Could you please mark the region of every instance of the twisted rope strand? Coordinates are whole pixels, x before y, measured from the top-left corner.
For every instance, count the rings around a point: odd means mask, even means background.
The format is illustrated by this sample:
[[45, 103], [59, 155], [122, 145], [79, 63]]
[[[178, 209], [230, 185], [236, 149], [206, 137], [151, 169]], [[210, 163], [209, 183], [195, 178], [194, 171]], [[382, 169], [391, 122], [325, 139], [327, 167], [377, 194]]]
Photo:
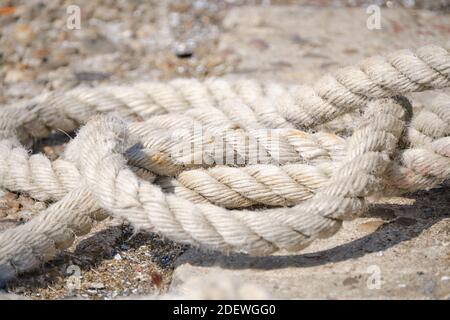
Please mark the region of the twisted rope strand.
[[[222, 154], [213, 150], [222, 148], [221, 144], [215, 146], [200, 144], [199, 156], [190, 154], [186, 159], [177, 158], [176, 151], [193, 141], [205, 142], [210, 138], [195, 138], [191, 131], [187, 131], [188, 137], [177, 143], [164, 138], [171, 131], [157, 131], [148, 129], [154, 123], [160, 123], [161, 117], [131, 124], [130, 129], [135, 139], [141, 141], [141, 148], [131, 148], [126, 152], [128, 160], [135, 172], [144, 168], [148, 180], [152, 181], [156, 178], [148, 170], [164, 175], [175, 176], [177, 180], [171, 179], [159, 179], [158, 183], [167, 190], [192, 201], [201, 202], [207, 201], [230, 208], [236, 208], [261, 204], [272, 206], [291, 205], [309, 197], [326, 179], [336, 162], [340, 161], [345, 153], [343, 139], [331, 134], [323, 133], [308, 134], [292, 129], [279, 129], [281, 140], [290, 143], [285, 147], [280, 147], [281, 142], [273, 143], [265, 142], [261, 144], [274, 147], [271, 153], [276, 157], [259, 157], [259, 164], [271, 164], [278, 156], [281, 167], [274, 165], [264, 167], [252, 165], [241, 169], [237, 168], [217, 167], [206, 170], [185, 170], [200, 167], [209, 167], [216, 164], [213, 157]], [[2, 187], [13, 191], [24, 192], [39, 200], [57, 200], [78, 185], [80, 176], [75, 166], [64, 158], [51, 162], [43, 155], [31, 155], [12, 139], [0, 142], [0, 181]], [[413, 135], [419, 132], [415, 125], [433, 110], [444, 115], [448, 107], [444, 97], [438, 105], [434, 104], [422, 110], [412, 118], [411, 126], [408, 126], [406, 143], [420, 146], [405, 150], [399, 153], [397, 160], [390, 165], [384, 182], [390, 189], [389, 193], [395, 194], [433, 187], [448, 178], [449, 140], [446, 136], [436, 139], [424, 135], [418, 139]], [[232, 150], [256, 150], [256, 147], [249, 146], [253, 140], [245, 137], [255, 135], [251, 132], [238, 132], [245, 138], [224, 140], [233, 141]], [[430, 122], [429, 129], [446, 134], [449, 121], [444, 122], [444, 129], [438, 127], [439, 122]], [[239, 165], [246, 164], [232, 159], [226, 164]], [[288, 198], [280, 194], [277, 189], [288, 190]], [[191, 159], [201, 159], [196, 166], [191, 163]], [[220, 177], [237, 183], [231, 184], [223, 182]], [[78, 152], [76, 147], [66, 149], [66, 154], [72, 150]], [[234, 137], [236, 130], [225, 133]], [[260, 135], [263, 140], [274, 135]], [[166, 119], [180, 117], [165, 115]], [[293, 186], [289, 190], [286, 185]]]
[[211, 79], [202, 83], [194, 79], [178, 79], [164, 84], [152, 82], [126, 87], [77, 88], [63, 93], [54, 93], [46, 94], [24, 104], [20, 110], [15, 106], [0, 109], [0, 137], [10, 136], [9, 130], [12, 124], [16, 128], [32, 121], [35, 134], [39, 132], [45, 133], [46, 126], [59, 127], [66, 131], [71, 131], [87, 121], [94, 113], [115, 113], [129, 119], [146, 119], [151, 116], [171, 112], [187, 111], [191, 109], [210, 107], [215, 105], [220, 108], [225, 115], [228, 111], [228, 103], [219, 103], [230, 99], [238, 99], [249, 105], [253, 112], [242, 112], [240, 118], [243, 126], [256, 122], [267, 128], [295, 127], [300, 128], [314, 128], [353, 110], [363, 108], [369, 100], [431, 89], [443, 88], [450, 86], [450, 52], [437, 46], [429, 45], [418, 49], [414, 52], [404, 50], [395, 52], [385, 57], [375, 57], [364, 60], [356, 67], [348, 67], [338, 71], [333, 75], [327, 75], [317, 81], [312, 87], [298, 86], [283, 87], [275, 84], [262, 84], [249, 80], [243, 80], [232, 83], [222, 80]]

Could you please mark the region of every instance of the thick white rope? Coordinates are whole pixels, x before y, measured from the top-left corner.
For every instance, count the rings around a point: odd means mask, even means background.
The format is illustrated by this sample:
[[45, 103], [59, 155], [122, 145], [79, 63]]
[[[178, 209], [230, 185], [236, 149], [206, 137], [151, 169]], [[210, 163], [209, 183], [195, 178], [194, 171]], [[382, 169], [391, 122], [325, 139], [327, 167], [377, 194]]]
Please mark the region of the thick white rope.
[[[84, 126], [75, 139], [67, 148], [70, 160], [77, 164], [84, 184], [69, 193], [29, 223], [0, 234], [0, 265], [5, 278], [37, 266], [56, 253], [59, 243], [65, 248], [66, 242], [59, 240], [73, 237], [77, 232], [72, 229], [82, 223], [69, 223], [84, 219], [87, 230], [91, 222], [88, 213], [99, 210], [96, 204], [117, 216], [127, 219], [138, 229], [160, 232], [174, 240], [225, 251], [236, 250], [257, 254], [268, 254], [279, 249], [296, 250], [310, 243], [314, 238], [334, 234], [341, 225], [341, 220], [352, 218], [364, 210], [364, 198], [381, 189], [380, 178], [389, 163], [388, 155], [394, 151], [403, 128], [401, 124], [405, 114], [401, 106], [391, 101], [381, 101], [366, 109], [367, 119], [349, 140], [347, 156], [323, 187], [311, 198], [294, 207], [257, 211], [231, 211], [207, 204], [196, 204], [173, 195], [163, 193], [159, 187], [136, 176], [129, 168], [122, 154], [128, 145], [128, 131], [125, 123], [110, 117], [94, 119]], [[71, 152], [72, 144], [77, 148], [77, 152]], [[384, 108], [379, 105], [389, 104]]]
[[[159, 178], [158, 183], [178, 195], [196, 202], [210, 202], [229, 208], [251, 206], [257, 204], [263, 204], [271, 206], [292, 205], [312, 196], [313, 192], [325, 182], [334, 167], [345, 155], [345, 140], [331, 133], [321, 133], [309, 134], [293, 129], [276, 129], [264, 134], [262, 130], [248, 132], [239, 130], [227, 131], [223, 134], [214, 137], [214, 142], [210, 143], [211, 137], [200, 131], [200, 137], [187, 130], [187, 136], [180, 141], [173, 141], [173, 131], [151, 130], [152, 123], [163, 120], [159, 115], [156, 120], [134, 123], [130, 127], [133, 136], [141, 142], [140, 147], [135, 146], [126, 151], [128, 160], [135, 168], [144, 168], [148, 179], [154, 180], [148, 170], [161, 175], [176, 176], [176, 180]], [[445, 110], [449, 110], [450, 98], [422, 110], [413, 117], [412, 125], [408, 127], [409, 144], [416, 147], [401, 151], [398, 158], [403, 162], [393, 162], [386, 177], [385, 185], [390, 187], [390, 193], [399, 193], [432, 187], [440, 183], [448, 177], [449, 160], [448, 153], [449, 145], [447, 120], [443, 126], [437, 121], [430, 121], [430, 126], [424, 126], [428, 130], [440, 131], [430, 137], [419, 132], [423, 126], [415, 127], [416, 118], [423, 122], [429, 116], [432, 120], [438, 116], [432, 110], [445, 116]], [[1, 186], [10, 190], [25, 192], [40, 200], [56, 200], [77, 186], [80, 176], [74, 164], [62, 159], [52, 162], [41, 154], [31, 155], [17, 143], [12, 140], [0, 141], [0, 168]], [[246, 166], [242, 168], [219, 166], [217, 159], [224, 144], [217, 141], [226, 141], [228, 146], [239, 156], [236, 160], [232, 159], [227, 164]], [[198, 157], [195, 152], [188, 152], [188, 159], [177, 158], [177, 151], [194, 142], [199, 142]], [[246, 162], [258, 144], [264, 152], [257, 160], [257, 165]], [[410, 161], [412, 154], [421, 155], [422, 161]], [[233, 184], [222, 182], [222, 177], [238, 183]], [[192, 164], [190, 160], [199, 158], [200, 162]], [[163, 118], [181, 118], [166, 114]], [[436, 169], [431, 170], [422, 170], [427, 167]], [[419, 133], [421, 139], [414, 139]], [[200, 168], [196, 170], [186, 169]]]
[[[334, 119], [338, 116], [364, 107], [370, 99], [374, 99], [430, 89], [444, 88], [450, 86], [450, 54], [446, 49], [430, 45], [418, 49], [414, 52], [407, 50], [397, 51], [385, 57], [374, 57], [364, 60], [356, 67], [342, 68], [333, 75], [324, 76], [311, 87], [303, 86], [281, 86], [277, 84], [263, 84], [250, 80], [244, 80], [232, 82], [219, 79], [211, 79], [202, 83], [193, 79], [178, 79], [164, 84], [152, 82], [137, 84], [133, 86], [105, 86], [97, 88], [78, 88], [65, 92], [56, 92], [42, 95], [31, 101], [23, 104], [20, 109], [16, 104], [12, 108], [4, 107], [0, 111], [0, 137], [11, 134], [3, 132], [23, 125], [21, 134], [28, 132], [36, 136], [48, 135], [50, 128], [57, 127], [65, 131], [72, 131], [96, 113], [116, 113], [126, 118], [145, 119], [157, 114], [176, 113], [197, 108], [207, 108], [215, 105], [234, 122], [246, 128], [253, 128], [257, 125], [266, 128], [294, 127], [311, 129]], [[194, 112], [194, 116], [202, 119], [214, 117], [210, 112]], [[244, 107], [235, 103], [221, 103], [230, 99], [244, 102], [250, 107]]]
[[[384, 58], [367, 59], [357, 68], [348, 68], [323, 78], [312, 87], [287, 87], [274, 84], [260, 85], [253, 81], [230, 82], [216, 79], [201, 83], [195, 80], [176, 80], [167, 84], [149, 83], [126, 87], [79, 88], [63, 93], [46, 94], [24, 104], [5, 106], [0, 112], [0, 187], [29, 194], [38, 199], [57, 201], [28, 224], [0, 233], [0, 278], [6, 279], [37, 266], [68, 246], [76, 235], [88, 232], [93, 219], [104, 218], [104, 209], [116, 216], [127, 218], [138, 229], [157, 231], [175, 240], [226, 251], [235, 250], [258, 254], [266, 254], [280, 249], [297, 250], [318, 237], [330, 235], [337, 231], [343, 219], [352, 218], [362, 211], [366, 196], [431, 188], [449, 177], [449, 101], [428, 107], [413, 115], [410, 125], [405, 129], [404, 122], [410, 120], [404, 108], [407, 104], [392, 100], [371, 100], [403, 93], [450, 86], [450, 54], [444, 49], [428, 45], [415, 52], [401, 51]], [[70, 132], [99, 112], [120, 114], [124, 118], [146, 120], [129, 124], [114, 117], [99, 118], [88, 123], [67, 147], [64, 157], [53, 162], [41, 155], [29, 155], [18, 141], [26, 142], [31, 137], [45, 137], [54, 127]], [[331, 133], [305, 133], [294, 128], [314, 129], [339, 124], [341, 117], [365, 110], [354, 131], [347, 124], [340, 126], [353, 134], [346, 140]], [[175, 128], [186, 130], [181, 134], [188, 142], [201, 141], [202, 151], [181, 158], [177, 152], [181, 146], [169, 131]], [[231, 167], [222, 165], [216, 152], [225, 144], [237, 154]], [[224, 208], [243, 208], [255, 205], [282, 206], [278, 209], [229, 211]], [[263, 152], [256, 165], [247, 160], [247, 156], [260, 145]], [[204, 134], [191, 129], [198, 124], [218, 140], [205, 143]], [[268, 137], [260, 134], [265, 127], [276, 129], [277, 135]], [[200, 165], [189, 163], [192, 158], [200, 159]], [[397, 143], [403, 130], [402, 147]], [[152, 184], [157, 175], [170, 176], [159, 178]]]

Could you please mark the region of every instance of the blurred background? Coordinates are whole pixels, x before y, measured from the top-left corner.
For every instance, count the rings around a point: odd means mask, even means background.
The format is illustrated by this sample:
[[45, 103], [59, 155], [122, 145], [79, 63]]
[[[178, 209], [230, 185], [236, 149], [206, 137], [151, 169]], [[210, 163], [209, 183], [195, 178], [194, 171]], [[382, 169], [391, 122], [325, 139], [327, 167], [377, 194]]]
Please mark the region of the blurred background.
[[[414, 9], [426, 9], [443, 15], [450, 9], [450, 0], [401, 0], [397, 1], [331, 0], [120, 0], [26, 0], [1, 0], [0, 7], [0, 103], [33, 96], [44, 90], [66, 89], [82, 83], [93, 84], [104, 81], [129, 81], [137, 79], [167, 79], [175, 77], [193, 77], [220, 76], [237, 70], [242, 62], [244, 71], [250, 67], [245, 60], [260, 59], [259, 54], [277, 54], [270, 47], [278, 44], [265, 41], [278, 29], [279, 33], [293, 41], [295, 50], [324, 56], [312, 58], [325, 60], [330, 51], [320, 47], [323, 43], [341, 41], [333, 34], [339, 31], [345, 32], [348, 39], [352, 38], [351, 34], [366, 26], [362, 24], [349, 24], [356, 13], [359, 23], [368, 18], [364, 9], [369, 4], [376, 4], [385, 8], [404, 8], [413, 13], [409, 20], [419, 19], [414, 13]], [[264, 20], [274, 6], [288, 7], [300, 14], [296, 17], [271, 14], [268, 28], [264, 28]], [[409, 22], [389, 16], [382, 32], [402, 33], [402, 24]], [[77, 5], [81, 13], [79, 29], [68, 29], [71, 17], [67, 10], [70, 5]], [[425, 32], [448, 35], [448, 25], [443, 24]], [[341, 8], [352, 8], [348, 15], [329, 17], [328, 13]], [[243, 13], [246, 17], [239, 16], [239, 9], [248, 6], [252, 8]], [[328, 10], [326, 14], [311, 14], [314, 9]], [[249, 46], [252, 52], [241, 53], [243, 46]], [[280, 58], [280, 68], [291, 62]], [[248, 38], [249, 29], [259, 28]], [[362, 46], [354, 43], [350, 51]], [[289, 29], [283, 28], [283, 23], [289, 25]], [[329, 37], [320, 30], [327, 30]], [[414, 26], [420, 26], [420, 20]], [[281, 24], [279, 28], [272, 24]], [[240, 36], [245, 33], [245, 40]], [[424, 33], [415, 35], [423, 37]]]
[[[243, 77], [294, 84], [311, 83], [326, 73], [376, 54], [385, 54], [397, 49], [412, 48], [431, 43], [450, 49], [450, 0], [401, 0], [397, 1], [329, 0], [114, 0], [0, 0], [0, 106], [36, 96], [45, 91], [64, 90], [79, 86], [97, 86], [104, 83], [124, 84], [137, 81], [172, 79], [178, 77], [223, 77], [230, 78]], [[261, 284], [268, 284], [283, 297], [347, 297], [352, 298], [377, 297], [450, 298], [450, 288], [439, 280], [449, 266], [441, 260], [447, 225], [441, 223], [438, 213], [449, 209], [445, 191], [421, 194], [417, 210], [399, 203], [384, 209], [384, 219], [394, 219], [399, 212], [409, 215], [402, 222], [392, 223], [380, 234], [346, 247], [342, 244], [375, 231], [384, 220], [374, 224], [368, 219], [363, 228], [355, 225], [325, 243], [312, 246], [312, 251], [335, 246], [339, 249], [327, 253], [323, 263], [321, 255], [300, 257], [297, 264], [288, 258], [282, 260], [295, 266], [289, 270], [283, 264], [279, 269], [259, 263], [267, 271], [238, 276], [259, 279]], [[133, 230], [119, 221], [109, 220], [94, 227], [95, 234], [78, 239], [72, 247], [40, 270], [26, 275], [9, 285], [8, 291], [36, 299], [67, 297], [67, 267], [73, 264], [80, 266], [83, 276], [82, 287], [74, 295], [84, 298], [103, 298], [160, 292], [183, 281], [175, 262], [184, 252], [200, 265], [207, 260], [215, 261], [215, 257], [199, 258], [186, 246], [178, 245], [154, 235], [142, 234], [134, 235]], [[48, 205], [21, 195], [8, 193], [0, 198], [0, 230], [23, 223]], [[381, 291], [368, 291], [356, 285], [360, 279], [354, 276], [354, 266], [366, 266], [372, 263], [382, 264], [386, 284]], [[366, 11], [368, 4], [380, 7], [380, 28], [372, 29], [367, 26], [372, 14]], [[39, 149], [52, 159], [57, 158], [63, 148], [46, 141]], [[384, 250], [403, 239], [405, 227], [416, 240], [413, 251], [407, 242], [397, 245], [394, 253]], [[406, 264], [411, 271], [403, 280], [393, 279]], [[366, 254], [366, 250], [385, 252], [382, 262], [376, 256]], [[422, 221], [422, 207], [432, 212]], [[421, 234], [423, 229], [435, 225], [433, 231]], [[425, 244], [438, 242], [436, 249], [431, 249]], [[330, 260], [338, 276], [330, 274]], [[430, 279], [416, 276], [425, 273], [432, 275]]]

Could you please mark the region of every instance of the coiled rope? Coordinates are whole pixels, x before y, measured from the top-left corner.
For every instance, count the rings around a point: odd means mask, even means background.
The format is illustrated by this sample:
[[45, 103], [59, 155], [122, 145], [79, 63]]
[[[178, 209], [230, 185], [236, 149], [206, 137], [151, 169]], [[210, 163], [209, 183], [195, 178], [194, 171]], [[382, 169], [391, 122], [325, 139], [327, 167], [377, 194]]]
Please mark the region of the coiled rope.
[[[35, 198], [53, 203], [30, 222], [0, 233], [0, 280], [7, 280], [20, 273], [37, 267], [55, 256], [57, 252], [70, 246], [76, 236], [88, 233], [93, 222], [109, 214], [129, 220], [136, 229], [157, 232], [177, 241], [222, 251], [239, 251], [263, 255], [282, 249], [299, 250], [318, 238], [332, 236], [345, 220], [355, 218], [365, 210], [368, 197], [432, 188], [450, 177], [450, 98], [441, 95], [432, 105], [413, 111], [408, 100], [399, 96], [406, 93], [450, 87], [450, 53], [438, 46], [426, 46], [415, 51], [398, 51], [387, 56], [367, 59], [357, 67], [349, 67], [324, 77], [311, 87], [262, 84], [247, 80], [233, 82], [217, 79], [201, 82], [192, 79], [176, 80], [166, 83], [142, 83], [129, 86], [102, 86], [45, 94], [25, 103], [3, 106], [0, 111], [0, 188], [26, 193]], [[35, 138], [47, 137], [54, 129], [72, 131], [82, 126], [75, 139], [69, 142], [62, 157], [52, 162], [42, 154], [30, 155], [24, 146]], [[220, 151], [225, 147], [232, 152], [231, 160], [225, 161]], [[178, 151], [192, 144], [200, 147], [185, 154]], [[344, 119], [347, 115], [354, 119], [352, 127]]]

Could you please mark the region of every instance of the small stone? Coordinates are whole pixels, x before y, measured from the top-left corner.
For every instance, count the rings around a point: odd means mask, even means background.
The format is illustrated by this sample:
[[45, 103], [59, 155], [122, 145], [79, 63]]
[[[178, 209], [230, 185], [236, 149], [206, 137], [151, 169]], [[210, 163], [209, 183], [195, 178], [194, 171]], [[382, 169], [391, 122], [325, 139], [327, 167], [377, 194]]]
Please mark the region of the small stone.
[[95, 17], [103, 21], [113, 21], [117, 19], [118, 19], [119, 10], [115, 7], [112, 7], [102, 6], [100, 10], [95, 10], [94, 13]]
[[450, 281], [450, 276], [443, 276], [439, 279], [442, 281]]
[[120, 261], [121, 259], [122, 261], [122, 258], [120, 254], [118, 252], [115, 256], [114, 254], [114, 260]]
[[15, 26], [15, 31], [14, 35], [17, 41], [25, 45], [30, 43], [34, 36], [34, 33], [30, 25], [24, 24], [19, 24]]
[[345, 279], [344, 278], [343, 285], [348, 286], [357, 284], [359, 282], [358, 279], [357, 279], [353, 277], [349, 277]]
[[105, 285], [103, 283], [99, 282], [90, 282], [92, 283], [88, 283], [87, 286], [88, 289], [96, 290], [100, 290], [105, 288]]
[[49, 159], [53, 161], [57, 159], [58, 156], [56, 154], [52, 146], [44, 146], [42, 151]]
[[25, 80], [26, 78], [26, 76], [24, 72], [20, 70], [14, 69], [10, 69], [6, 74], [4, 80], [5, 83], [14, 83]]
[[47, 57], [49, 55], [49, 51], [46, 49], [39, 49], [37, 50], [36, 50], [32, 52], [32, 56], [35, 58], [37, 58], [41, 59]]
[[78, 53], [72, 48], [66, 48], [62, 49], [56, 50], [52, 52], [48, 62], [49, 62], [49, 66], [52, 68], [56, 68], [70, 64], [69, 63], [69, 57], [72, 55]]
[[175, 45], [173, 50], [175, 54], [178, 58], [188, 58], [192, 57], [193, 53], [193, 44], [187, 43], [179, 43]]
[[162, 282], [162, 277], [160, 273], [156, 272], [151, 272], [151, 279], [153, 284], [155, 284], [155, 286], [160, 287]]

